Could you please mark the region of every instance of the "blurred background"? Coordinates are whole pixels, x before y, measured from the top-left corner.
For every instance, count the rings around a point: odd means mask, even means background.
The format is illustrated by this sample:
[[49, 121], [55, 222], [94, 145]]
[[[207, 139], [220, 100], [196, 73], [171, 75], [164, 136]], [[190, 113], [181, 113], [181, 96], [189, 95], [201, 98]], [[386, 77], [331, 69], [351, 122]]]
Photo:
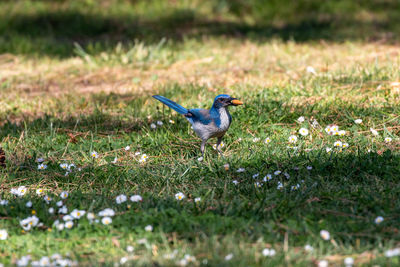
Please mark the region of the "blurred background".
[[47, 55], [53, 57], [69, 57], [79, 53], [80, 47], [89, 54], [95, 54], [114, 48], [116, 44], [129, 45], [138, 40], [147, 44], [158, 43], [164, 39], [174, 42], [178, 42], [192, 38], [200, 40], [209, 37], [225, 37], [263, 42], [271, 39], [292, 40], [299, 42], [318, 42], [322, 40], [336, 42], [355, 41], [392, 43], [398, 41], [400, 29], [400, 3], [396, 0], [190, 0], [35, 0], [0, 0], [0, 53], [8, 53], [24, 55]]

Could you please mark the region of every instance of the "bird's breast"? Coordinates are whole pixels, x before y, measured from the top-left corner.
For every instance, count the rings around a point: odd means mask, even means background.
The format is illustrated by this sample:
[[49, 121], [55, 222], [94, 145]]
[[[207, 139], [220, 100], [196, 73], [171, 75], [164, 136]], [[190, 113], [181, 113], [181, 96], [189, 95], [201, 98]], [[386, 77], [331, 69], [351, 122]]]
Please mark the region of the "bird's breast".
[[217, 126], [220, 130], [224, 132], [228, 130], [231, 121], [230, 116], [228, 112], [225, 108], [221, 108], [219, 111], [219, 124], [218, 122]]

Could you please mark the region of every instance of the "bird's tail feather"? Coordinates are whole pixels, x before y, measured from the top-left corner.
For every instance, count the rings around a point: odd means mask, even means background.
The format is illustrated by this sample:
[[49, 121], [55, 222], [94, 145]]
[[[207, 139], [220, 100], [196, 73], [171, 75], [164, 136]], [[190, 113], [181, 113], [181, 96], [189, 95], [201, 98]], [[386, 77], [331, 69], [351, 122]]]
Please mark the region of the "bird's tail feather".
[[169, 99], [159, 95], [153, 95], [153, 97], [169, 107], [173, 109], [179, 113], [182, 114], [188, 114], [188, 109], [184, 108], [184, 107], [174, 102]]

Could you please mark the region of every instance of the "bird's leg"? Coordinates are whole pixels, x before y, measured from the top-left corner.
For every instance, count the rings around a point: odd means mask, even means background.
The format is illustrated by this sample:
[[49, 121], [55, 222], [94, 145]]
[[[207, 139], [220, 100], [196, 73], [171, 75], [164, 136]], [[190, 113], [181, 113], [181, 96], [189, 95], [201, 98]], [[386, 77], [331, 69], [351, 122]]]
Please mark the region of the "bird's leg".
[[204, 156], [205, 146], [207, 142], [207, 141], [206, 139], [202, 140], [201, 147], [202, 158]]
[[223, 154], [220, 148], [220, 145], [222, 141], [222, 137], [218, 137], [217, 141], [216, 148], [219, 153], [219, 154], [223, 156]]

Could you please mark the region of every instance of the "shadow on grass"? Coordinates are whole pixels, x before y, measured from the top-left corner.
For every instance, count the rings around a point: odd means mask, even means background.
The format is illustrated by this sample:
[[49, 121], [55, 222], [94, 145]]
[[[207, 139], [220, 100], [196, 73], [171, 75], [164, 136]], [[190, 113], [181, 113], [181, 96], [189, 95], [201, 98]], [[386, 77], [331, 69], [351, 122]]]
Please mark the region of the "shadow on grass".
[[[218, 36], [230, 38], [248, 39], [263, 42], [274, 38], [304, 42], [324, 40], [341, 42], [347, 40], [375, 40], [388, 41], [395, 40], [400, 30], [400, 18], [396, 1], [373, 2], [365, 4], [357, 3], [350, 4], [351, 8], [345, 6], [350, 3], [342, 0], [340, 4], [318, 9], [319, 4], [314, 0], [316, 8], [306, 7], [294, 7], [290, 5], [265, 6], [263, 10], [259, 11], [256, 4], [248, 6], [250, 14], [256, 22], [249, 24], [239, 18], [247, 4], [241, 3], [245, 6], [237, 11], [228, 9], [219, 15], [211, 14], [204, 15], [197, 8], [168, 7], [161, 13], [156, 1], [149, 4], [149, 10], [155, 9], [156, 15], [151, 15], [150, 11], [143, 14], [134, 11], [143, 3], [139, 1], [122, 6], [121, 3], [114, 3], [109, 7], [112, 12], [108, 14], [104, 12], [101, 1], [93, 6], [88, 6], [71, 1], [60, 1], [56, 3], [52, 1], [37, 1], [42, 2], [45, 8], [39, 8], [33, 5], [32, 12], [21, 11], [19, 4], [15, 15], [11, 10], [0, 25], [0, 53], [35, 54], [62, 57], [68, 57], [74, 54], [74, 42], [79, 43], [90, 53], [97, 53], [114, 47], [118, 43], [131, 43], [136, 39], [149, 43], [159, 42], [163, 37], [178, 42], [188, 38], [194, 38], [200, 40], [208, 36]], [[228, 2], [228, 6], [234, 7], [239, 1]], [[226, 16], [238, 16], [234, 19], [225, 19]]]

